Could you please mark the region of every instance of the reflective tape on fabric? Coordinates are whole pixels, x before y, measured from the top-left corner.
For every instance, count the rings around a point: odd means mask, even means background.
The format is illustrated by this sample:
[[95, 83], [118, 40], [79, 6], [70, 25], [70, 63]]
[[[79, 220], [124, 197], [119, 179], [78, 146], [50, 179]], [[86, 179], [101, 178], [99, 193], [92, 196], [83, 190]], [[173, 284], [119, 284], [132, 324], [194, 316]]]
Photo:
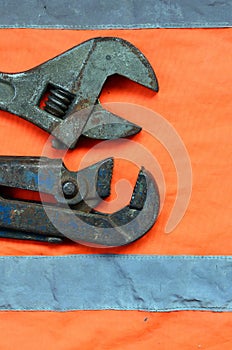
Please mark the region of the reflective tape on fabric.
[[19, 7], [17, 0], [9, 0], [7, 1], [1, 1], [1, 12], [0, 27], [25, 28], [33, 27], [40, 28], [61, 28], [84, 29], [136, 28], [191, 28], [228, 27], [232, 25], [232, 5], [231, 1], [221, 0], [222, 1], [178, 0], [174, 1], [152, 0], [148, 0], [144, 1], [140, 0], [120, 0], [116, 2], [105, 0], [98, 1], [94, 0], [87, 1], [83, 0], [68, 1], [46, 0], [41, 1], [31, 0], [22, 0]]
[[58, 256], [6, 256], [0, 258], [0, 310], [45, 310], [58, 311], [81, 310], [102, 310], [106, 309], [121, 310], [141, 310], [156, 311], [193, 310], [232, 311], [232, 290], [231, 286], [232, 274], [232, 257], [220, 256], [165, 256], [131, 255], [110, 255], [80, 255]]

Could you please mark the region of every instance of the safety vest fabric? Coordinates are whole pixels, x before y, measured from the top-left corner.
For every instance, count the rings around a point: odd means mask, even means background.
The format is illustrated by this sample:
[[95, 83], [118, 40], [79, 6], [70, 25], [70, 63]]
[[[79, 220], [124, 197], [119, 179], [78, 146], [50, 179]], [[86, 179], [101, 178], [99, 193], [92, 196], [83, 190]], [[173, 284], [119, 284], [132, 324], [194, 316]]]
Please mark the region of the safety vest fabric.
[[[11, 276], [11, 284], [0, 286], [0, 294], [9, 297], [1, 300], [0, 318], [1, 328], [0, 349], [7, 349], [146, 349], [231, 349], [231, 326], [232, 316], [230, 312], [216, 313], [211, 306], [216, 306], [215, 311], [230, 311], [231, 303], [230, 283], [232, 242], [231, 237], [231, 123], [232, 101], [230, 92], [232, 73], [231, 66], [232, 32], [230, 28], [217, 29], [162, 29], [73, 31], [69, 30], [2, 29], [0, 33], [0, 71], [17, 72], [31, 68], [88, 39], [99, 36], [118, 36], [131, 42], [143, 52], [154, 68], [159, 80], [160, 91], [156, 94], [125, 79], [113, 78], [107, 81], [100, 98], [102, 103], [125, 102], [142, 106], [162, 115], [180, 136], [190, 157], [193, 178], [190, 202], [182, 219], [170, 234], [165, 233], [165, 228], [173, 206], [178, 189], [176, 168], [167, 150], [145, 130], [133, 137], [133, 141], [146, 147], [158, 161], [165, 178], [166, 190], [163, 206], [156, 224], [143, 238], [128, 246], [111, 249], [98, 249], [75, 244], [53, 245], [2, 239], [0, 247], [2, 274], [4, 282]], [[14, 155], [41, 156], [48, 135], [33, 125], [6, 112], [0, 111], [1, 155]], [[91, 301], [90, 307], [69, 306], [67, 312], [61, 303], [68, 304], [70, 295], [68, 287], [73, 286], [54, 278], [49, 269], [50, 264], [41, 265], [48, 260], [54, 261], [56, 271], [56, 261], [64, 259], [64, 270], [68, 258], [82, 275], [80, 280], [86, 282], [83, 286], [81, 300]], [[161, 276], [164, 282], [154, 279], [148, 291], [142, 288], [143, 284], [136, 281], [132, 303], [143, 306], [125, 309], [132, 294], [129, 278], [131, 271], [137, 276], [142, 273], [139, 259], [141, 255], [141, 263], [152, 260]], [[114, 169], [113, 186], [122, 176], [133, 182], [136, 176], [135, 165], [118, 160]], [[70, 169], [76, 170], [92, 142], [86, 141], [84, 145], [66, 153], [65, 162]], [[56, 283], [63, 291], [56, 301], [56, 292], [45, 301], [54, 307], [43, 310], [41, 306], [51, 283], [55, 289]], [[98, 254], [103, 255], [103, 262], [96, 264], [95, 279], [87, 273], [93, 265], [89, 259]], [[100, 298], [106, 276], [112, 279], [108, 291], [104, 291], [104, 298]], [[175, 309], [176, 299], [172, 299], [175, 294], [184, 297], [177, 302], [182, 312], [163, 312]], [[107, 308], [110, 294], [118, 296], [118, 307], [113, 307], [112, 301]], [[152, 276], [151, 271], [142, 265], [146, 284]], [[41, 261], [40, 268], [42, 285], [37, 270], [36, 258]], [[122, 265], [111, 261], [125, 255]], [[33, 281], [37, 282], [36, 295], [31, 294]], [[94, 300], [101, 301], [103, 307], [94, 307]], [[74, 303], [78, 302], [72, 289], [71, 293]], [[203, 300], [204, 308], [200, 307], [197, 298]], [[110, 199], [117, 197], [114, 188]], [[83, 254], [87, 264], [80, 262]], [[51, 155], [58, 156], [59, 152], [51, 151]], [[18, 283], [23, 276], [24, 286]], [[119, 284], [128, 282], [128, 288]], [[163, 303], [162, 308], [152, 306]], [[62, 262], [58, 267], [62, 273]], [[16, 303], [23, 305], [17, 309]], [[165, 286], [166, 290], [156, 288]], [[43, 284], [47, 276], [47, 285]], [[76, 280], [74, 286], [79, 287]]]
[[232, 294], [230, 285], [231, 267], [232, 261], [231, 257], [199, 256], [187, 256], [143, 255], [119, 254], [115, 255], [105, 254], [75, 254], [77, 255], [53, 256], [19, 256], [7, 257], [0, 259], [2, 293], [0, 297], [1, 310], [34, 311], [62, 311], [85, 310], [135, 310], [163, 312], [185, 310], [220, 311], [232, 311]]

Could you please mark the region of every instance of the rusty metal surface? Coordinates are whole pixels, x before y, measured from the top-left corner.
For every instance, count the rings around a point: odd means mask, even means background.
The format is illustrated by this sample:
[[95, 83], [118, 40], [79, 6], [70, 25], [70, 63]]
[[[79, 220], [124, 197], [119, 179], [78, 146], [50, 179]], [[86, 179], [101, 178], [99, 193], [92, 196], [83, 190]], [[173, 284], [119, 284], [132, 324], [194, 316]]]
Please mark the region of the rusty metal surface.
[[[61, 160], [44, 158], [16, 157], [0, 157], [0, 186], [26, 189], [51, 194], [56, 198], [57, 204], [41, 203], [0, 197], [0, 237], [19, 238], [57, 243], [67, 238], [82, 244], [108, 247], [124, 245], [133, 242], [145, 234], [155, 222], [159, 211], [159, 194], [157, 186], [151, 174], [142, 167], [139, 173], [130, 203], [120, 210], [110, 214], [99, 212], [92, 208], [110, 194], [110, 186], [113, 168], [113, 158], [106, 159], [78, 172], [71, 172], [65, 168]], [[65, 194], [64, 185], [68, 182], [75, 185], [75, 191], [69, 191], [69, 196]]]
[[[53, 134], [60, 142], [70, 148], [74, 148], [80, 135], [98, 139], [109, 139], [130, 136], [140, 131], [141, 128], [101, 108], [100, 104], [96, 107], [100, 93], [107, 77], [116, 74], [124, 76], [154, 91], [158, 91], [158, 82], [153, 69], [143, 54], [134, 46], [123, 39], [112, 37], [99, 37], [87, 41], [40, 65], [27, 71], [15, 74], [5, 73], [0, 73], [0, 109], [10, 112], [31, 122], [46, 131]], [[42, 107], [41, 102], [46, 94], [49, 96]]]

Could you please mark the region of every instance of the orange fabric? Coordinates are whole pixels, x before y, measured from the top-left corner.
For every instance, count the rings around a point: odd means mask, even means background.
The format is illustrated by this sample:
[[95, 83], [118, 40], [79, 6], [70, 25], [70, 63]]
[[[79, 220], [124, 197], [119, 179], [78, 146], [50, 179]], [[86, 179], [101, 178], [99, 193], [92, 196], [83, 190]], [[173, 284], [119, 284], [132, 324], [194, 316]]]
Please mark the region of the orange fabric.
[[[167, 190], [163, 208], [157, 223], [147, 235], [133, 244], [122, 248], [106, 250], [95, 249], [74, 244], [58, 246], [9, 240], [1, 240], [0, 255], [31, 255], [36, 254], [51, 255], [83, 253], [163, 254], [230, 255], [232, 251], [231, 228], [231, 115], [232, 111], [231, 84], [232, 29], [188, 29], [82, 31], [62, 30], [0, 30], [0, 71], [15, 72], [31, 68], [83, 41], [96, 36], [119, 36], [131, 42], [144, 53], [157, 73], [161, 90], [157, 95], [125, 79], [117, 78], [109, 79], [101, 95], [101, 102], [120, 101], [134, 103], [150, 108], [164, 116], [175, 128], [183, 140], [189, 153], [193, 171], [193, 186], [191, 200], [187, 211], [181, 222], [170, 235], [164, 233], [164, 228], [175, 198], [176, 188], [176, 172], [169, 155], [164, 148], [144, 131], [132, 139], [144, 145], [156, 156], [164, 174]], [[144, 312], [105, 311], [89, 312], [49, 313], [50, 312], [23, 313], [5, 312], [0, 314], [1, 324], [0, 349], [83, 349], [161, 349], [182, 348], [180, 349], [230, 349], [232, 344], [230, 335], [231, 313], [219, 314], [196, 312], [178, 312], [167, 314], [151, 314]], [[1, 142], [0, 151], [2, 155], [40, 155], [48, 135], [33, 125], [8, 113], [0, 111], [0, 132]], [[65, 162], [72, 170], [77, 169], [81, 158], [93, 143], [81, 140], [77, 149], [68, 153]], [[136, 174], [135, 166], [119, 161], [120, 168], [115, 168], [113, 184], [126, 172], [129, 180], [134, 181]]]
[[0, 348], [6, 350], [22, 349], [27, 350], [31, 349], [36, 350], [46, 349], [47, 350], [74, 350], [78, 349], [90, 350], [94, 349], [99, 350], [138, 350], [149, 349], [167, 350], [174, 349], [193, 350], [197, 349], [224, 350], [231, 350], [231, 335], [232, 313], [188, 312], [154, 313], [130, 311], [79, 311], [77, 312], [60, 313], [48, 312], [16, 312], [0, 313], [1, 333]]

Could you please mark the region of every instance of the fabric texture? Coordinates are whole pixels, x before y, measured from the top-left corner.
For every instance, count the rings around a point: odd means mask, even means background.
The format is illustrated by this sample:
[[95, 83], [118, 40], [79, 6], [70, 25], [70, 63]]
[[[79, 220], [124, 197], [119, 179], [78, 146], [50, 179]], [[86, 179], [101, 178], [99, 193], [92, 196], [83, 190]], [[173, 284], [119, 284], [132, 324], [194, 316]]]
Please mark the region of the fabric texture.
[[[86, 247], [76, 244], [54, 245], [1, 239], [0, 256], [29, 256], [33, 255], [60, 256], [75, 254], [110, 254], [187, 255], [205, 256], [216, 255], [228, 256], [228, 262], [232, 251], [231, 230], [231, 122], [232, 103], [230, 90], [232, 74], [231, 67], [231, 29], [166, 29], [86, 31], [59, 30], [1, 29], [0, 34], [0, 71], [15, 72], [29, 69], [83, 41], [96, 36], [119, 36], [133, 43], [147, 56], [158, 76], [160, 87], [159, 93], [155, 94], [138, 85], [120, 77], [113, 77], [107, 81], [100, 97], [101, 102], [127, 102], [141, 105], [161, 114], [175, 129], [182, 139], [190, 156], [193, 174], [193, 183], [191, 199], [187, 211], [178, 226], [169, 234], [165, 234], [165, 226], [174, 203], [177, 190], [177, 181], [176, 170], [166, 149], [144, 130], [132, 140], [143, 145], [156, 157], [165, 176], [166, 193], [163, 207], [156, 224], [142, 239], [129, 246], [109, 250]], [[171, 348], [196, 349], [200, 348], [213, 349], [231, 349], [231, 313], [218, 313], [194, 311], [183, 311], [168, 313], [150, 313], [146, 311], [106, 311], [42, 312], [17, 312], [9, 311], [0, 313], [1, 331], [0, 347], [4, 349], [74, 349], [78, 348], [91, 349], [167, 349]], [[33, 125], [5, 112], [0, 111], [1, 155], [17, 155], [40, 156], [48, 135]], [[115, 184], [122, 177], [134, 183], [138, 170], [130, 163], [118, 160], [114, 170], [111, 200], [116, 198]], [[76, 170], [83, 156], [96, 143], [88, 140], [82, 140], [78, 148], [65, 154], [65, 163], [71, 170]], [[56, 157], [64, 155], [51, 149], [50, 155]], [[133, 116], [125, 114], [124, 118], [133, 120]], [[225, 273], [219, 270], [218, 275], [223, 278]], [[218, 287], [218, 295], [225, 292]]]
[[19, 7], [17, 0], [5, 1], [1, 0], [1, 14], [0, 27], [24, 28], [27, 27], [49, 28], [92, 29], [127, 28], [191, 28], [228, 27], [232, 25], [232, 5], [231, 1], [214, 1], [210, 0], [204, 1], [197, 0], [193, 1], [189, 0], [164, 1], [160, 0], [148, 0], [144, 1], [140, 0], [122, 0], [115, 2], [104, 0], [91, 0], [87, 1], [81, 0], [68, 1], [44, 0], [40, 1], [32, 0], [27, 0], [21, 1]]
[[189, 310], [232, 311], [232, 291], [231, 287], [232, 265], [232, 257], [164, 256], [130, 255], [79, 255], [74, 255], [54, 257], [0, 257], [0, 283], [1, 287], [0, 300], [0, 310], [64, 311], [83, 310], [125, 310], [166, 311]]

